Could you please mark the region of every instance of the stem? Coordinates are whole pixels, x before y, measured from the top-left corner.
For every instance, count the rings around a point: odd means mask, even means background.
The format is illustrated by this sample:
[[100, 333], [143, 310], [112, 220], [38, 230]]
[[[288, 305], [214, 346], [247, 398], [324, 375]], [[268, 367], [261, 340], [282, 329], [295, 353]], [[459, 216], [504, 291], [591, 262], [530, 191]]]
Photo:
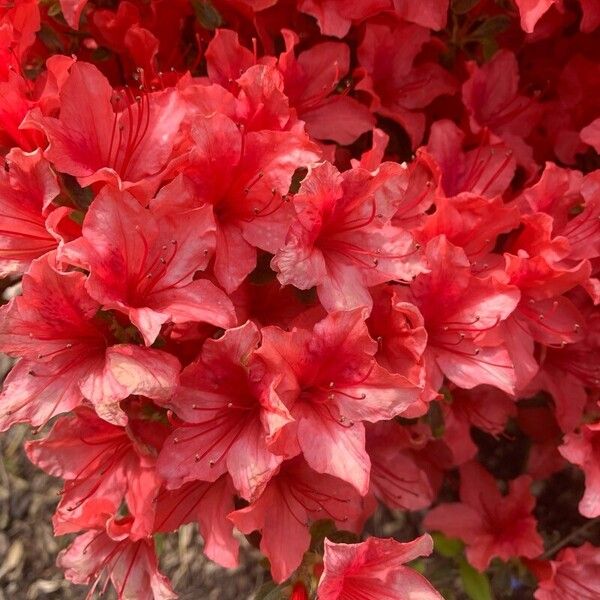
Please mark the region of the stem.
[[577, 538], [581, 534], [592, 528], [600, 522], [600, 517], [596, 517], [581, 526], [570, 533], [565, 537], [540, 556], [540, 559], [545, 560], [549, 559], [551, 557], [570, 542]]

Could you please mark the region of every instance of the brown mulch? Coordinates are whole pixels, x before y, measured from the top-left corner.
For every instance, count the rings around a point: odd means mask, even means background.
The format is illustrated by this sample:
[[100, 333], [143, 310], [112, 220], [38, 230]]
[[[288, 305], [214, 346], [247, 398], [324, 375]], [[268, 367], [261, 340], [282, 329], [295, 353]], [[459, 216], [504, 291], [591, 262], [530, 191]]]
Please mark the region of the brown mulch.
[[[30, 464], [22, 449], [23, 443], [29, 434], [28, 427], [17, 426], [0, 436], [0, 452], [2, 459], [0, 466], [0, 600], [83, 600], [87, 592], [86, 587], [71, 584], [64, 580], [62, 571], [55, 566], [56, 556], [69, 542], [70, 536], [55, 538], [52, 531], [51, 518], [58, 500], [59, 480], [48, 476]], [[168, 536], [161, 557], [161, 571], [170, 577], [181, 600], [250, 600], [262, 582], [264, 570], [259, 563], [260, 557], [257, 551], [243, 542], [239, 569], [226, 571], [208, 560], [203, 556], [195, 525], [189, 525], [182, 528], [179, 535]], [[106, 598], [114, 597], [107, 593]]]

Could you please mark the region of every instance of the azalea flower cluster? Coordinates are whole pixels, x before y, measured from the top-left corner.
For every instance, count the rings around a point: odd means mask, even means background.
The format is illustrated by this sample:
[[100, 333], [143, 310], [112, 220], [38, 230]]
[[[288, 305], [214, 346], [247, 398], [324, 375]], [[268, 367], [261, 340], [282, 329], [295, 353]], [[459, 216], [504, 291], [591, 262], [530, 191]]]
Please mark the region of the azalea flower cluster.
[[[550, 477], [571, 463], [586, 474], [579, 512], [588, 519], [600, 516], [600, 204], [599, 7], [595, 1], [391, 0], [162, 0], [110, 2], [15, 0], [0, 7], [0, 274], [22, 287], [0, 311], [0, 351], [17, 359], [0, 396], [0, 430], [27, 422], [39, 435], [25, 445], [30, 461], [65, 482], [53, 521], [56, 535], [78, 534], [57, 560], [69, 580], [103, 590], [112, 582], [119, 598], [168, 600], [177, 596], [159, 569], [154, 540], [186, 523], [198, 523], [205, 555], [224, 567], [236, 567], [241, 534], [260, 533], [260, 545], [281, 598], [332, 600], [442, 598], [424, 576], [404, 564], [434, 550], [428, 533], [407, 542], [359, 536], [378, 506], [424, 516], [421, 530], [462, 540], [468, 567], [482, 572], [495, 560], [518, 562], [538, 580], [537, 600], [591, 599], [600, 595], [600, 550], [590, 544], [553, 550], [536, 517], [536, 496]], [[517, 431], [528, 440], [528, 459], [507, 483], [478, 454], [477, 436], [500, 439]], [[316, 542], [314, 526], [327, 519], [339, 530]]]

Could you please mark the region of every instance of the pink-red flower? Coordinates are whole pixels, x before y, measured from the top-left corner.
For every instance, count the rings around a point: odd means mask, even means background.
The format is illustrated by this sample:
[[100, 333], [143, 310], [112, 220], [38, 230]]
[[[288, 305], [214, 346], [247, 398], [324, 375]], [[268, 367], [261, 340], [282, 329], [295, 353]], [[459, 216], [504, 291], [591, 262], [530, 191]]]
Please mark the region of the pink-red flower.
[[166, 441], [159, 458], [158, 466], [160, 473], [169, 481], [169, 487], [176, 487], [184, 482], [196, 480], [214, 481], [227, 471], [231, 474], [236, 488], [242, 497], [249, 499], [259, 493], [284, 458], [272, 452], [270, 446], [277, 442], [282, 429], [293, 420], [286, 407], [278, 396], [275, 387], [280, 377], [276, 370], [268, 369], [256, 352], [260, 339], [260, 333], [254, 323], [248, 322], [242, 326], [229, 330], [218, 340], [209, 339], [204, 343], [199, 358], [186, 368], [181, 375], [181, 386], [167, 404], [182, 420]]
[[292, 106], [297, 110], [299, 118], [305, 121], [307, 133], [317, 139], [332, 140], [340, 144], [351, 144], [359, 135], [373, 128], [375, 121], [370, 110], [355, 99], [344, 93], [335, 93], [337, 86], [350, 70], [350, 48], [342, 42], [324, 42], [316, 45], [294, 57], [294, 50], [299, 41], [298, 35], [291, 31], [283, 31], [287, 50], [279, 56], [278, 66], [283, 75], [286, 94]]
[[[122, 501], [126, 501], [129, 512], [133, 518], [129, 535], [134, 539], [141, 539], [153, 532], [153, 501], [161, 482], [155, 470], [155, 450], [134, 435], [132, 430], [115, 426], [97, 417], [94, 411], [85, 407], [80, 407], [70, 414], [59, 418], [46, 437], [29, 442], [26, 447], [27, 454], [32, 462], [50, 474], [65, 480], [60, 502], [53, 519], [55, 534], [60, 535], [94, 527], [101, 527], [120, 509]], [[143, 428], [160, 428], [160, 424], [144, 421]]]
[[143, 201], [147, 200], [158, 186], [171, 160], [178, 129], [184, 115], [184, 105], [177, 91], [173, 89], [149, 93], [146, 89], [114, 91], [108, 81], [94, 65], [77, 61], [71, 68], [70, 73], [60, 92], [60, 113], [58, 118], [44, 116], [37, 110], [30, 113], [26, 120], [26, 126], [42, 130], [48, 138], [49, 144], [44, 156], [61, 171], [77, 177], [80, 184], [86, 186], [96, 182], [104, 182], [119, 189], [128, 189]]
[[439, 236], [428, 243], [426, 250], [427, 263], [431, 272], [419, 275], [407, 290], [402, 290], [402, 298], [413, 303], [420, 309], [428, 336], [428, 343], [424, 356], [427, 368], [428, 383], [433, 390], [438, 390], [441, 385], [443, 374], [458, 386], [468, 389], [484, 383], [495, 386], [508, 393], [513, 393], [515, 384], [514, 367], [502, 340], [493, 335], [499, 324], [510, 316], [519, 301], [519, 291], [515, 287], [504, 284], [492, 277], [481, 279], [471, 273], [471, 266], [463, 250], [450, 244], [444, 236]]
[[210, 559], [225, 567], [236, 567], [238, 563], [238, 549], [239, 543], [233, 533], [233, 524], [227, 518], [228, 514], [234, 510], [234, 501], [235, 489], [228, 475], [224, 475], [214, 482], [191, 481], [174, 490], [164, 489], [155, 497], [155, 512], [154, 531], [167, 532], [176, 530], [183, 524], [197, 522], [204, 541], [203, 551]]
[[308, 549], [311, 537], [308, 528], [311, 522], [323, 519], [330, 519], [347, 531], [361, 527], [363, 508], [359, 496], [351, 486], [330, 475], [316, 473], [300, 457], [283, 463], [259, 497], [247, 507], [231, 513], [229, 517], [238, 529], [245, 533], [257, 530], [262, 533], [260, 549], [270, 559], [272, 576], [277, 583], [288, 578], [300, 564], [304, 553]]
[[234, 308], [226, 294], [207, 279], [196, 279], [194, 274], [207, 268], [215, 246], [215, 225], [210, 208], [206, 206], [175, 214], [157, 214], [143, 207], [128, 193], [104, 188], [93, 201], [84, 220], [81, 237], [66, 247], [61, 255], [63, 259], [89, 270], [90, 275], [86, 282], [86, 290], [105, 310], [112, 309], [125, 313], [141, 333], [147, 346], [154, 343], [164, 323], [207, 322], [225, 328], [235, 324]]
[[106, 529], [92, 529], [78, 536], [68, 548], [60, 553], [57, 562], [59, 566], [65, 570], [65, 577], [74, 583], [91, 585], [90, 596], [96, 589], [101, 593], [105, 592], [110, 582], [114, 585], [118, 600], [173, 600], [177, 598], [168, 581], [158, 570], [158, 563], [152, 539], [132, 540], [130, 536], [131, 518], [125, 517], [108, 523]]
[[51, 209], [51, 203], [59, 193], [59, 189], [56, 178], [49, 165], [43, 158], [40, 150], [30, 154], [26, 153], [15, 147], [5, 158], [5, 168], [0, 171], [0, 272], [3, 276], [23, 273], [34, 259], [57, 247], [57, 239], [46, 227], [46, 215]]
[[396, 208], [394, 202], [401, 193], [401, 186], [404, 181], [401, 166], [388, 163], [381, 166], [375, 175], [359, 167], [340, 174], [332, 164], [324, 163], [311, 170], [293, 201], [296, 216], [287, 235], [285, 246], [277, 252], [271, 264], [278, 273], [279, 282], [305, 290], [316, 286], [320, 301], [328, 311], [350, 309], [373, 304], [367, 288], [391, 280], [408, 280], [425, 269], [412, 236], [407, 231], [389, 224]]
[[[431, 61], [415, 64], [415, 60], [423, 46], [429, 41], [430, 33], [426, 28], [391, 18], [386, 23], [372, 22], [366, 25], [364, 37], [358, 49], [358, 57], [360, 65], [359, 74], [362, 78], [356, 87], [371, 96], [371, 110], [396, 121], [407, 131], [413, 148], [420, 144], [425, 130], [426, 119], [423, 110], [437, 97], [446, 94], [453, 94], [456, 90], [456, 84], [452, 75], [435, 62]], [[403, 39], [403, 44], [398, 44], [397, 39]]]
[[588, 542], [579, 547], [568, 547], [562, 550], [554, 559], [549, 562], [549, 568], [543, 568], [532, 569], [539, 579], [538, 587], [534, 594], [535, 600], [594, 600], [600, 593], [600, 550]]
[[510, 482], [508, 494], [502, 496], [492, 475], [474, 461], [461, 467], [460, 502], [441, 504], [430, 511], [426, 516], [424, 523], [426, 529], [440, 531], [449, 536], [461, 539], [465, 542], [467, 559], [476, 569], [485, 570], [494, 556], [505, 560], [518, 557], [534, 558], [543, 552], [542, 540], [537, 530], [535, 517], [531, 514], [535, 501], [530, 491], [531, 477], [523, 475]]
[[100, 416], [112, 423], [123, 425], [128, 421], [118, 402], [133, 394], [159, 399], [168, 399], [178, 380], [180, 365], [176, 357], [163, 351], [120, 342], [128, 339], [125, 331], [114, 320], [111, 334], [111, 315], [98, 315], [100, 306], [85, 290], [85, 277], [80, 271], [60, 272], [50, 263], [55, 259], [51, 256], [36, 260], [23, 278], [23, 293], [0, 310], [0, 350], [20, 359], [5, 380], [1, 397], [0, 427], [3, 431], [18, 421], [40, 426], [57, 414], [69, 411], [82, 404], [84, 398], [91, 402]]
[[[214, 271], [216, 278], [228, 294], [235, 290], [256, 265], [257, 248], [274, 253], [282, 246], [291, 220], [291, 208], [287, 201], [287, 194], [295, 171], [317, 160], [316, 148], [301, 131], [246, 131], [245, 127], [239, 128], [233, 120], [221, 113], [215, 113], [207, 117], [198, 117], [192, 128], [194, 146], [189, 167], [185, 171], [194, 187], [194, 196], [191, 201], [175, 203], [187, 210], [199, 201], [212, 205], [217, 231]], [[173, 203], [167, 197], [162, 203]]]
[[422, 600], [441, 600], [441, 596], [422, 575], [404, 564], [423, 556], [428, 556], [433, 551], [433, 543], [430, 536], [425, 535], [406, 543], [400, 543], [393, 539], [370, 538], [359, 544], [338, 544], [325, 540], [324, 570], [318, 586], [318, 596], [320, 600], [369, 600], [375, 598], [382, 600], [409, 600], [418, 598]]
[[297, 447], [303, 454], [308, 464], [317, 472], [329, 474], [351, 483], [364, 496], [369, 488], [370, 459], [365, 449], [365, 428], [363, 422], [375, 422], [392, 418], [410, 410], [418, 401], [421, 390], [416, 383], [402, 375], [390, 373], [376, 363], [377, 343], [370, 337], [364, 321], [366, 312], [362, 309], [332, 313], [311, 329], [295, 328], [288, 333], [274, 326], [262, 329], [263, 344], [259, 352], [273, 369], [282, 373], [282, 380], [278, 388], [295, 422], [281, 434], [286, 448]]
[[582, 426], [581, 431], [571, 433], [566, 436], [563, 445], [559, 447], [560, 454], [572, 463], [577, 465], [585, 472], [585, 492], [579, 503], [579, 510], [582, 515], [589, 518], [600, 516], [600, 464], [598, 458], [600, 454], [600, 424], [596, 423]]

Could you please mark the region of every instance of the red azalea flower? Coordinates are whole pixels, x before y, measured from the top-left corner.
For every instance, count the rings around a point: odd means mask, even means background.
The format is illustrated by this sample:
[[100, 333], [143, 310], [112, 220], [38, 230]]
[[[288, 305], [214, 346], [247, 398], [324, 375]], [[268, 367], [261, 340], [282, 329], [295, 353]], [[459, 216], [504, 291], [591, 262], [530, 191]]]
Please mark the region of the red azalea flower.
[[346, 310], [373, 304], [367, 288], [390, 280], [409, 280], [424, 269], [418, 250], [410, 234], [405, 230], [391, 225], [390, 220], [395, 211], [394, 194], [401, 194], [404, 177], [402, 168], [392, 163], [386, 163], [380, 167], [376, 174], [357, 168], [341, 173], [329, 163], [324, 163], [311, 170], [293, 201], [296, 217], [287, 236], [285, 245], [274, 257], [271, 264], [278, 273], [278, 279], [283, 284], [291, 284], [301, 289], [309, 289], [316, 285], [320, 301], [327, 310]]
[[193, 278], [196, 272], [206, 269], [215, 246], [215, 226], [209, 206], [174, 214], [156, 214], [140, 205], [130, 194], [105, 187], [93, 201], [84, 220], [81, 237], [64, 248], [60, 258], [89, 270], [90, 275], [86, 282], [86, 288], [90, 295], [106, 309], [114, 309], [124, 313], [139, 330], [148, 346], [154, 343], [164, 323], [206, 322], [225, 328], [235, 324], [234, 309], [228, 297], [209, 280]]
[[59, 272], [50, 263], [52, 256], [36, 260], [23, 278], [23, 293], [0, 310], [0, 349], [12, 356], [21, 357], [6, 379], [2, 393], [3, 412], [0, 418], [0, 427], [3, 431], [17, 422], [26, 422], [36, 426], [42, 426], [53, 416], [73, 409], [81, 404], [84, 398], [90, 400], [101, 417], [115, 424], [124, 425], [128, 418], [119, 406], [119, 401], [133, 394], [141, 395], [155, 399], [167, 399], [177, 383], [180, 367], [178, 359], [162, 351], [116, 342], [105, 322], [94, 318], [101, 306], [85, 292], [85, 276], [79, 272]]
[[539, 357], [540, 369], [526, 391], [535, 393], [539, 389], [547, 391], [553, 398], [555, 416], [563, 431], [570, 432], [581, 423], [582, 414], [592, 391], [600, 390], [600, 365], [596, 357], [600, 349], [600, 313], [587, 301], [584, 306], [579, 305], [583, 318], [577, 341], [573, 344], [544, 347]]
[[362, 521], [361, 517], [363, 510], [360, 498], [351, 486], [331, 476], [314, 472], [302, 459], [297, 458], [283, 463], [259, 497], [247, 507], [231, 513], [229, 517], [238, 529], [247, 534], [258, 529], [262, 534], [260, 549], [270, 561], [273, 579], [277, 582], [286, 580], [300, 564], [304, 553], [308, 549], [310, 542], [309, 523], [322, 519], [331, 519], [344, 530], [355, 529], [357, 524]]
[[429, 507], [435, 499], [436, 491], [424, 467], [417, 454], [418, 443], [408, 429], [392, 421], [367, 425], [366, 448], [371, 461], [371, 490], [374, 496], [389, 508], [401, 510], [419, 510]]
[[351, 483], [363, 496], [368, 492], [370, 463], [365, 447], [365, 431], [363, 421], [374, 422], [392, 418], [409, 410], [418, 401], [421, 390], [404, 376], [390, 373], [378, 365], [374, 358], [378, 345], [369, 335], [364, 321], [365, 309], [357, 309], [353, 311], [332, 313], [314, 326], [312, 330], [296, 328], [287, 333], [273, 326], [262, 329], [263, 343], [259, 353], [274, 369], [284, 374], [279, 389], [298, 425], [283, 431], [284, 439], [293, 434], [294, 438], [288, 442], [301, 450], [308, 464], [318, 472], [330, 474]]
[[39, 257], [57, 247], [57, 240], [48, 230], [45, 223], [52, 202], [60, 192], [55, 174], [51, 170], [49, 164], [43, 158], [40, 150], [27, 154], [15, 147], [5, 158], [5, 168], [0, 171], [0, 272], [2, 276], [23, 273], [34, 259]]
[[[364, 38], [358, 49], [358, 57], [361, 67], [356, 74], [363, 78], [355, 88], [371, 95], [371, 110], [396, 121], [408, 132], [413, 148], [417, 147], [423, 138], [426, 120], [422, 110], [436, 98], [444, 94], [453, 94], [456, 90], [456, 83], [451, 74], [433, 61], [424, 62], [415, 66], [414, 61], [424, 45], [430, 38], [430, 32], [426, 29], [400, 20], [388, 19], [388, 23], [384, 24], [373, 22], [366, 25]], [[403, 44], [398, 44], [399, 39], [403, 40]]]
[[0, 7], [0, 30], [2, 34], [0, 38], [0, 80], [5, 81], [9, 72], [20, 67], [26, 56], [27, 52], [34, 43], [41, 24], [40, 11], [37, 0], [21, 0], [17, 2], [5, 3]]
[[422, 556], [428, 556], [433, 551], [433, 543], [430, 536], [424, 535], [410, 542], [402, 543], [392, 539], [370, 538], [359, 544], [337, 544], [325, 539], [324, 570], [319, 583], [318, 596], [320, 600], [370, 600], [374, 598], [381, 600], [408, 600], [419, 598], [419, 600], [441, 600], [441, 596], [422, 575], [404, 564]]
[[491, 199], [504, 193], [510, 184], [516, 170], [516, 162], [512, 152], [505, 143], [488, 132], [476, 147], [468, 150], [463, 149], [465, 133], [450, 120], [439, 120], [432, 125], [426, 150], [434, 159], [441, 172], [441, 188], [445, 196], [450, 197], [456, 196], [463, 192], [468, 192]]
[[536, 521], [531, 512], [535, 504], [535, 500], [530, 491], [531, 478], [524, 475], [510, 482], [508, 495], [502, 496], [493, 477], [477, 463], [472, 462], [461, 467], [460, 502], [442, 504], [431, 510], [425, 517], [424, 525], [427, 530], [438, 530], [449, 536], [463, 540], [467, 546], [466, 554], [469, 561], [476, 569], [483, 570], [488, 566], [492, 558], [496, 556], [504, 560], [520, 556], [534, 558], [543, 552], [542, 540], [536, 529]]
[[481, 279], [471, 274], [471, 266], [463, 250], [450, 244], [444, 236], [439, 236], [427, 244], [426, 255], [430, 273], [419, 275], [408, 290], [402, 290], [403, 299], [414, 303], [422, 313], [428, 336], [428, 345], [424, 355], [427, 366], [428, 383], [433, 390], [438, 390], [442, 383], [442, 375], [446, 375], [457, 386], [469, 389], [484, 383], [495, 386], [510, 394], [514, 392], [515, 379], [513, 366], [503, 342], [492, 335], [500, 323], [509, 317], [518, 303], [519, 293], [517, 288], [503, 284], [493, 278]]
[[269, 447], [277, 438], [282, 428], [293, 420], [276, 393], [277, 371], [268, 369], [255, 352], [260, 340], [260, 334], [254, 323], [248, 322], [241, 326], [227, 331], [217, 340], [208, 339], [204, 344], [199, 358], [182, 372], [181, 386], [167, 405], [183, 420], [165, 442], [158, 461], [159, 471], [172, 488], [184, 482], [193, 480], [214, 481], [227, 471], [231, 474], [236, 488], [244, 498], [252, 498], [262, 489], [284, 457], [273, 453]]
[[[102, 528], [109, 518], [116, 514], [124, 499], [133, 518], [129, 535], [133, 540], [142, 539], [153, 531], [153, 499], [161, 483], [155, 468], [155, 459], [151, 450], [133, 437], [130, 431], [113, 425], [97, 417], [94, 411], [80, 406], [71, 414], [58, 419], [46, 437], [26, 443], [26, 451], [30, 460], [49, 474], [66, 480], [60, 502], [53, 519], [55, 535], [61, 535], [95, 527]], [[145, 427], [153, 425], [146, 422]]]
[[538, 589], [534, 592], [534, 600], [594, 600], [600, 596], [600, 550], [596, 547], [589, 543], [584, 543], [581, 547], [565, 547], [555, 558], [549, 562], [549, 568], [543, 568], [547, 565], [536, 565], [532, 569], [539, 579]]
[[521, 299], [515, 311], [502, 326], [507, 347], [515, 365], [518, 388], [523, 389], [532, 379], [538, 371], [538, 364], [534, 356], [534, 341], [549, 347], [561, 348], [582, 338], [583, 316], [571, 300], [562, 294], [588, 279], [591, 267], [586, 260], [575, 264], [562, 260], [569, 251], [567, 242], [563, 236], [551, 237], [552, 217], [543, 213], [522, 216], [523, 226], [517, 236], [506, 247], [504, 273], [509, 283], [518, 287], [521, 292]]
[[130, 536], [132, 518], [127, 517], [109, 522], [106, 529], [92, 529], [77, 537], [68, 548], [59, 554], [57, 564], [65, 570], [65, 577], [74, 583], [92, 585], [88, 597], [97, 589], [103, 594], [111, 581], [114, 586], [118, 600], [173, 600], [177, 598], [168, 581], [158, 570], [158, 563], [152, 539], [133, 540]]
[[[244, 126], [240, 130], [231, 119], [220, 113], [216, 113], [209, 117], [198, 118], [191, 129], [195, 144], [190, 165], [185, 172], [195, 187], [195, 197], [212, 206], [217, 228], [216, 252], [214, 270], [216, 278], [229, 294], [236, 289], [256, 265], [257, 247], [273, 254], [282, 246], [291, 220], [291, 209], [286, 200], [294, 172], [317, 159], [316, 148], [301, 131], [245, 131]], [[187, 204], [188, 209], [195, 205]]]
[[349, 4], [344, 0], [298, 0], [298, 10], [307, 13], [315, 18], [323, 35], [343, 38], [348, 32], [354, 21], [360, 22], [373, 15], [390, 8], [390, 0], [363, 0]]
[[107, 80], [93, 64], [78, 62], [71, 67], [69, 76], [60, 92], [60, 113], [58, 118], [44, 116], [36, 109], [29, 113], [24, 126], [40, 129], [48, 136], [49, 144], [43, 155], [59, 170], [77, 177], [80, 184], [85, 187], [95, 182], [105, 182], [121, 190], [126, 188], [143, 202], [153, 195], [171, 162], [173, 147], [184, 112], [184, 104], [176, 90], [170, 89], [158, 92], [148, 92], [144, 88], [133, 92], [128, 88], [123, 92], [115, 92]]
[[561, 455], [574, 464], [578, 465], [585, 472], [585, 493], [579, 504], [579, 510], [582, 515], [589, 518], [600, 517], [600, 424], [596, 423], [582, 426], [579, 432], [568, 434], [565, 438], [564, 444], [558, 448]]
[[325, 42], [317, 44], [295, 57], [294, 50], [300, 39], [293, 31], [283, 30], [283, 34], [287, 50], [279, 56], [278, 66], [283, 75], [285, 86], [285, 93], [298, 115], [306, 124], [307, 133], [313, 137], [324, 140], [332, 140], [343, 145], [351, 144], [363, 133], [373, 128], [375, 120], [369, 109], [348, 95], [334, 93], [341, 80], [347, 75], [350, 69], [350, 50], [347, 44], [339, 42]]
[[475, 133], [486, 127], [504, 140], [513, 151], [518, 162], [529, 168], [533, 168], [530, 148], [524, 141], [542, 115], [541, 107], [532, 99], [519, 93], [519, 69], [515, 54], [508, 50], [503, 49], [494, 54], [492, 59], [480, 68], [473, 63], [469, 65], [471, 76], [462, 86], [463, 103], [469, 112], [471, 128]]
[[454, 245], [462, 248], [470, 259], [484, 258], [494, 249], [499, 235], [509, 232], [519, 225], [519, 212], [515, 204], [505, 204], [500, 196], [491, 199], [471, 193], [461, 193], [451, 198], [438, 197], [435, 204], [436, 209], [433, 214], [426, 217], [423, 224], [415, 233], [418, 240], [424, 244], [438, 236], [443, 235]]
[[214, 482], [192, 481], [174, 490], [163, 489], [156, 498], [156, 514], [153, 529], [158, 532], [173, 532], [186, 523], [197, 522], [204, 541], [203, 551], [207, 557], [224, 567], [233, 568], [238, 566], [238, 557], [239, 543], [233, 533], [233, 526], [226, 516], [234, 510], [234, 501], [235, 491], [229, 475], [223, 475]]
[[423, 366], [423, 355], [427, 346], [427, 332], [424, 325], [423, 317], [418, 309], [414, 304], [403, 301], [397, 286], [384, 285], [373, 289], [372, 293], [374, 302], [373, 308], [367, 322], [370, 336], [378, 342], [378, 350], [376, 356], [377, 362], [391, 372], [402, 374], [414, 381], [419, 381], [424, 377]]

